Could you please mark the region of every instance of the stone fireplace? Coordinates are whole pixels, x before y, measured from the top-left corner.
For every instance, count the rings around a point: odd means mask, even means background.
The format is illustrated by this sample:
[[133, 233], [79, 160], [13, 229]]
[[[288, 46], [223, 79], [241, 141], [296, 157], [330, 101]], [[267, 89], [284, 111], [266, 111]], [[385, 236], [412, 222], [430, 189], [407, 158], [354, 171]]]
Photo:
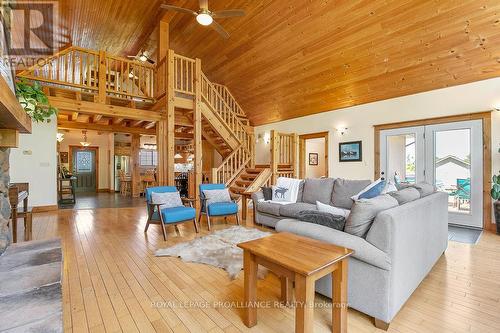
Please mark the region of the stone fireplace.
[[10, 234], [8, 225], [10, 214], [10, 205], [8, 195], [8, 188], [10, 180], [9, 173], [9, 162], [10, 148], [0, 148], [0, 255], [4, 252], [5, 248], [9, 245], [10, 241]]

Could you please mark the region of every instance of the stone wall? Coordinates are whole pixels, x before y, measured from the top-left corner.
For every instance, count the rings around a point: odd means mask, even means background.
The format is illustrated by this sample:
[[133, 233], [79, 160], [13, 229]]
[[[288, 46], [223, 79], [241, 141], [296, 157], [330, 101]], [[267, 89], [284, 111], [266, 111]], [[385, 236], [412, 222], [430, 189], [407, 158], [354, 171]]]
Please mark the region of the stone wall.
[[9, 169], [9, 162], [10, 148], [0, 148], [0, 254], [2, 254], [10, 242], [10, 233], [8, 225], [9, 221], [10, 213], [10, 205], [8, 195], [8, 187], [10, 182]]

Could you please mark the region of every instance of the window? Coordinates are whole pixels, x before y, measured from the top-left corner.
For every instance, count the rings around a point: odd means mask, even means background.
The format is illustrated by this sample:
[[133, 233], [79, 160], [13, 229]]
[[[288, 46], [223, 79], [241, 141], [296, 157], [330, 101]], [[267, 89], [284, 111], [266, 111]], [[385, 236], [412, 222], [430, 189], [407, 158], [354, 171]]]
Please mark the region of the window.
[[77, 151], [76, 154], [76, 171], [79, 173], [84, 173], [92, 172], [92, 152], [88, 151]]
[[157, 150], [141, 149], [139, 153], [139, 158], [140, 166], [157, 166]]

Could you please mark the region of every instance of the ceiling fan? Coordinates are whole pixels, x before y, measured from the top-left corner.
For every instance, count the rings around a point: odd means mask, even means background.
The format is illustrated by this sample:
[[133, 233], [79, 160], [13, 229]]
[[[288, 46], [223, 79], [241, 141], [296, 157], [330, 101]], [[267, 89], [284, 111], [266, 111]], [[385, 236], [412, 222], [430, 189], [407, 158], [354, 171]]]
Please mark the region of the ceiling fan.
[[142, 62], [146, 62], [146, 61], [152, 64], [156, 63], [151, 59], [146, 52], [147, 51], [141, 51], [138, 55], [132, 56], [133, 55], [129, 55], [126, 57], [133, 59], [138, 60]]
[[208, 9], [208, 0], [199, 0], [199, 4], [200, 8], [197, 12], [186, 8], [170, 5], [165, 4], [161, 5], [161, 8], [188, 14], [195, 16], [198, 23], [205, 26], [210, 26], [216, 31], [223, 37], [227, 39], [230, 35], [221, 25], [214, 20], [214, 18], [221, 18], [240, 17], [245, 15], [244, 11], [239, 9], [225, 10], [217, 11], [213, 12]]

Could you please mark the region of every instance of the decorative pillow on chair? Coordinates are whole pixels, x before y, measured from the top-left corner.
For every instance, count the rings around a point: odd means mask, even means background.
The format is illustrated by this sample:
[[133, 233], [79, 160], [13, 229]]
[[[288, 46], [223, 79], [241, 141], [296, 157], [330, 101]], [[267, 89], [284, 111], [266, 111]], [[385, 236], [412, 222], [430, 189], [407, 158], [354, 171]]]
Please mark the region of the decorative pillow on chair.
[[162, 193], [152, 192], [151, 196], [151, 200], [153, 204], [161, 204], [160, 209], [169, 208], [171, 208], [183, 206], [182, 200], [181, 199], [180, 194], [177, 190], [176, 192], [168, 192]]
[[227, 188], [225, 189], [204, 190], [203, 193], [207, 201], [206, 200], [207, 205], [220, 202], [231, 202], [231, 198], [229, 192]]

